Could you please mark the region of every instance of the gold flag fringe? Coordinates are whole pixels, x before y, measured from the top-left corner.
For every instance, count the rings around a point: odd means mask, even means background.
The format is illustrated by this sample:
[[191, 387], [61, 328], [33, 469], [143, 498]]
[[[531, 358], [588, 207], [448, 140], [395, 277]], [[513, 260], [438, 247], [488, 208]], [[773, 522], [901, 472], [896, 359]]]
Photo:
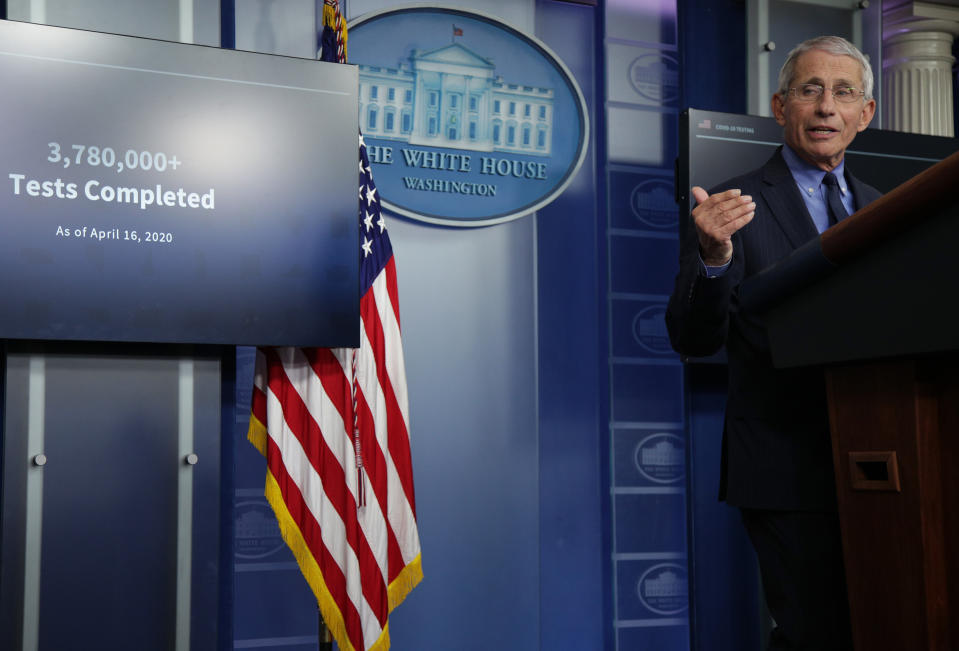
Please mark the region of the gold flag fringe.
[[416, 558], [406, 565], [397, 577], [388, 587], [389, 611], [391, 612], [404, 601], [409, 594], [423, 579], [423, 573], [420, 553]]
[[247, 440], [259, 451], [262, 456], [267, 457], [267, 431], [265, 425], [258, 420], [255, 416], [251, 415], [247, 435]]
[[[272, 473], [267, 470], [265, 495], [276, 515], [282, 536], [292, 552], [302, 573], [306, 579], [317, 600], [319, 609], [327, 627], [342, 651], [356, 651], [347, 635], [342, 614], [326, 585], [324, 577], [299, 528], [287, 509], [283, 499], [281, 490]], [[388, 636], [382, 651], [389, 648]]]
[[[267, 469], [265, 495], [277, 518], [282, 536], [292, 552], [318, 603], [319, 608], [325, 622], [341, 651], [357, 651], [352, 645], [347, 635], [342, 614], [326, 585], [323, 575], [298, 526], [290, 514], [283, 499], [281, 490], [273, 474]], [[389, 612], [393, 611], [423, 579], [421, 553], [406, 566], [388, 587]], [[265, 457], [267, 449], [267, 429], [259, 420], [251, 415], [247, 436], [248, 441]], [[387, 622], [377, 640], [367, 651], [389, 651], [390, 641]]]
[[[322, 15], [322, 24], [331, 28], [337, 32], [335, 8], [332, 6], [324, 3]], [[338, 37], [342, 39], [343, 47], [343, 61], [347, 61], [347, 49], [348, 31], [344, 20], [341, 14], [341, 28], [339, 31]]]

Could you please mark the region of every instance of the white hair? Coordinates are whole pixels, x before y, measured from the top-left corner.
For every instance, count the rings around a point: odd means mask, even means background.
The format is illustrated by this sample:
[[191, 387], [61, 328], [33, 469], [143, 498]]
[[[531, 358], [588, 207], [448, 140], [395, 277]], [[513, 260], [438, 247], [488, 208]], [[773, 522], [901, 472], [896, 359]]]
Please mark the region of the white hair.
[[854, 45], [845, 39], [837, 36], [821, 36], [802, 42], [790, 51], [779, 73], [778, 81], [779, 87], [778, 93], [783, 97], [787, 95], [795, 73], [796, 63], [802, 54], [811, 50], [820, 50], [835, 55], [852, 57], [859, 63], [862, 69], [862, 77], [864, 96], [866, 100], [872, 99], [874, 76], [869, 62], [861, 51]]

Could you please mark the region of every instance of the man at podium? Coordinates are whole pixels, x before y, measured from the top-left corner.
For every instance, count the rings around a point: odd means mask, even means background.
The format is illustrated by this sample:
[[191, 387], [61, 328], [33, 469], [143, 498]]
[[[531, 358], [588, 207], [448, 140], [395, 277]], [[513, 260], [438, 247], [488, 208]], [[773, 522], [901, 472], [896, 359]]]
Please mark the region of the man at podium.
[[763, 317], [739, 306], [738, 287], [747, 278], [783, 258], [833, 224], [879, 197], [879, 192], [857, 180], [844, 165], [844, 152], [857, 134], [869, 125], [875, 110], [872, 70], [864, 55], [844, 38], [825, 36], [803, 42], [790, 52], [779, 74], [779, 88], [770, 100], [774, 117], [783, 128], [784, 143], [762, 167], [710, 190], [691, 188], [696, 202], [680, 254], [680, 266], [666, 316], [671, 342], [676, 351], [687, 356], [707, 356], [726, 346], [729, 376], [722, 449], [720, 498], [738, 509], [758, 557], [767, 604], [776, 624], [767, 647], [771, 650], [852, 650], [824, 381], [821, 368], [778, 370], [772, 365]]

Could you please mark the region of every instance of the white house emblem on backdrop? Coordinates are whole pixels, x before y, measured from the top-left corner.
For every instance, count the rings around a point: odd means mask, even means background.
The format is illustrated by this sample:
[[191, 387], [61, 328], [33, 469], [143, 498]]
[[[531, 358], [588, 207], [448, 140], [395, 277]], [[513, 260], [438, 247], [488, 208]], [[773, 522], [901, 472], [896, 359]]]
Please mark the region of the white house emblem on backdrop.
[[273, 555], [286, 547], [284, 542], [275, 516], [265, 499], [240, 502], [236, 504], [235, 539], [236, 537], [235, 554], [236, 558], [245, 560], [262, 559]]
[[644, 224], [658, 229], [675, 227], [678, 219], [678, 208], [673, 196], [672, 182], [659, 178], [653, 178], [641, 182], [635, 186], [630, 195], [630, 207], [636, 218]]
[[632, 323], [632, 330], [634, 339], [640, 346], [648, 351], [658, 354], [670, 354], [672, 350], [665, 322], [665, 314], [666, 310], [664, 305], [652, 305], [643, 309], [634, 316]]
[[455, 43], [425, 53], [414, 49], [397, 68], [359, 65], [360, 124], [366, 136], [430, 146], [449, 147], [485, 152], [502, 151], [544, 156], [551, 155], [553, 103], [554, 89], [509, 82], [496, 74], [493, 62], [459, 43]]
[[660, 615], [676, 615], [688, 609], [688, 580], [686, 568], [674, 563], [661, 563], [646, 570], [637, 583], [637, 593], [644, 606], [653, 613]]
[[643, 97], [654, 102], [668, 103], [677, 100], [679, 88], [679, 80], [678, 63], [676, 59], [666, 54], [645, 54], [638, 57], [631, 62], [628, 73], [629, 80], [634, 89]]
[[685, 449], [683, 440], [674, 434], [666, 433], [657, 433], [646, 437], [636, 445], [633, 456], [635, 467], [645, 478], [655, 483], [662, 484], [676, 483], [684, 478], [685, 470]]
[[350, 60], [359, 67], [359, 125], [366, 141], [373, 174], [384, 207], [389, 211], [426, 222], [458, 226], [485, 226], [524, 216], [550, 203], [567, 187], [584, 159], [588, 140], [588, 122], [584, 97], [568, 70], [543, 43], [492, 16], [461, 9], [413, 6], [364, 15], [350, 23]]

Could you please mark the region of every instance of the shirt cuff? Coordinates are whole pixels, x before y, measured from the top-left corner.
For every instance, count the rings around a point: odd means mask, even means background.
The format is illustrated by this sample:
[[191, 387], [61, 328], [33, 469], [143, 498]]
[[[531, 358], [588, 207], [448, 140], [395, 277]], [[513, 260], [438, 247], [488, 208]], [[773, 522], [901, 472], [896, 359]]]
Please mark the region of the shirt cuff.
[[700, 265], [702, 273], [708, 278], [714, 278], [719, 277], [725, 274], [731, 264], [731, 260], [723, 265], [717, 266], [712, 266], [706, 265], [700, 256]]

